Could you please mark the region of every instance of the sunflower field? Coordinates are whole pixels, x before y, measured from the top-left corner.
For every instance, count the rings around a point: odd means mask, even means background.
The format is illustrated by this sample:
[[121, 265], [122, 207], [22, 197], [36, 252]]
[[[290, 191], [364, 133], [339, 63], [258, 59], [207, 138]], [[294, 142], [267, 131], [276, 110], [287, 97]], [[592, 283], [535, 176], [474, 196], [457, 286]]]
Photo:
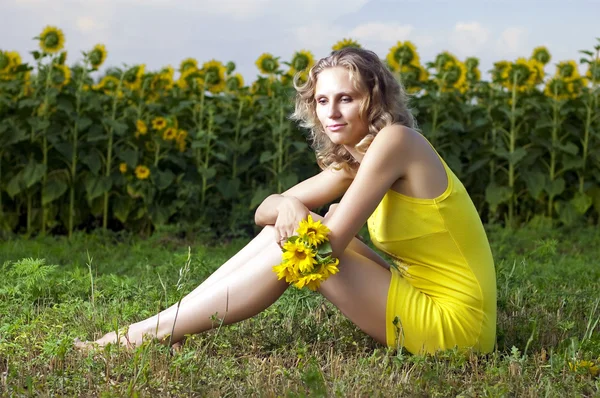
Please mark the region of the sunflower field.
[[[73, 231], [100, 228], [148, 233], [165, 224], [186, 225], [224, 235], [252, 231], [254, 210], [267, 195], [282, 191], [319, 171], [304, 132], [288, 118], [293, 108], [293, 77], [303, 80], [314, 61], [312, 53], [298, 50], [288, 62], [266, 52], [257, 59], [257, 80], [247, 83], [235, 70], [235, 63], [211, 60], [201, 64], [194, 58], [184, 59], [176, 70], [172, 65], [153, 72], [140, 65], [106, 68], [102, 76], [94, 77], [109, 55], [104, 45], [97, 44], [69, 67], [64, 49], [65, 37], [59, 28], [47, 26], [37, 38], [39, 50], [33, 51], [34, 65], [24, 64], [16, 51], [0, 50], [0, 233], [50, 233], [71, 235]], [[495, 62], [490, 81], [482, 81], [478, 58], [460, 59], [444, 51], [428, 62], [422, 62], [414, 45], [407, 41], [395, 43], [384, 60], [411, 95], [411, 106], [421, 129], [466, 186], [484, 221], [514, 226], [533, 224], [543, 226], [600, 223], [600, 38], [592, 51], [581, 50], [582, 59], [555, 62], [553, 75], [544, 73], [552, 54], [544, 47], [535, 48], [529, 58]], [[350, 38], [334, 44], [333, 49], [361, 45]]]

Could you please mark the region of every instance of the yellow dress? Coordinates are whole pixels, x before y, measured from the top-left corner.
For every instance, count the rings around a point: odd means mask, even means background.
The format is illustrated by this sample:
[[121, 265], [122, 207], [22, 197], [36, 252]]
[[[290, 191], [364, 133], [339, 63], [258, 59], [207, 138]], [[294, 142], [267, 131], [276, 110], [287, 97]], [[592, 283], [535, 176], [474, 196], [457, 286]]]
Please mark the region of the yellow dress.
[[494, 349], [496, 330], [496, 284], [494, 264], [488, 240], [479, 216], [464, 186], [440, 157], [446, 171], [448, 182], [447, 190], [435, 199], [412, 198], [389, 190], [368, 220], [369, 232], [374, 245], [392, 257], [396, 266], [391, 268], [392, 276], [388, 294], [386, 313], [386, 336], [388, 347], [404, 346], [411, 353], [433, 352], [454, 347], [475, 349], [480, 352], [489, 352]]

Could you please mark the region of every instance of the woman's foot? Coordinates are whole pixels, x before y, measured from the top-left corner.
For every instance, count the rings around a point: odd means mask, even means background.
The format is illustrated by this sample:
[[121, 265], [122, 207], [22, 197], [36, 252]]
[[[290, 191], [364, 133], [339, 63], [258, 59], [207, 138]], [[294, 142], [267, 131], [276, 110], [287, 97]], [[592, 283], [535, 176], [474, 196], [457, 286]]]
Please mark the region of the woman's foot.
[[[95, 348], [100, 348], [110, 344], [117, 344], [117, 341], [122, 346], [128, 349], [132, 349], [146, 341], [151, 340], [156, 338], [156, 328], [145, 328], [140, 325], [135, 324], [121, 330], [117, 336], [117, 332], [109, 332], [99, 339], [91, 342], [89, 341], [82, 341], [77, 338], [75, 339], [74, 344], [75, 348], [83, 350], [87, 350]], [[169, 340], [164, 338], [162, 341], [167, 341]]]

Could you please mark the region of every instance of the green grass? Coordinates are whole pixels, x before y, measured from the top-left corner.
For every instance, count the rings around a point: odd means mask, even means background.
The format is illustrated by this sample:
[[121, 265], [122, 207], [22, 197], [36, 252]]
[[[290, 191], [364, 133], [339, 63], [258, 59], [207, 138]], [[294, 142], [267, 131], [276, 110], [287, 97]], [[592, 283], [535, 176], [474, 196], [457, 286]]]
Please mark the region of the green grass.
[[507, 230], [490, 227], [489, 236], [496, 261], [498, 280], [498, 334], [496, 351], [485, 356], [451, 350], [431, 356], [412, 355], [383, 347], [361, 332], [318, 294], [290, 288], [277, 303], [258, 316], [238, 324], [189, 338], [181, 351], [172, 355], [167, 347], [151, 341], [130, 352], [112, 345], [93, 354], [72, 350], [72, 338], [90, 339], [151, 315], [177, 300], [176, 284], [191, 247], [191, 271], [183, 289], [188, 292], [246, 243], [238, 239], [223, 245], [205, 245], [162, 232], [144, 240], [124, 234], [79, 234], [70, 242], [63, 238], [43, 237], [0, 242], [0, 396], [10, 396], [324, 396], [600, 396], [600, 380], [583, 365], [574, 370], [570, 365], [585, 360], [600, 363], [600, 230], [584, 227], [570, 230]]

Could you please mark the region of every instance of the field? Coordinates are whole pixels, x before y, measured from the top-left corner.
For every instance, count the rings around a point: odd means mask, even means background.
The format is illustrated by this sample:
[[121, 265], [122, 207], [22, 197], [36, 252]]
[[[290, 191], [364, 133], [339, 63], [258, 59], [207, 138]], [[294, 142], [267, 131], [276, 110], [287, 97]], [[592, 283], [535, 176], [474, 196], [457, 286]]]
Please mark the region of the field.
[[[592, 227], [511, 230], [488, 225], [488, 232], [496, 262], [498, 290], [498, 325], [497, 348], [488, 356], [450, 350], [431, 356], [411, 355], [402, 350], [386, 350], [359, 330], [318, 294], [291, 288], [272, 307], [256, 317], [228, 327], [220, 327], [215, 317], [216, 330], [189, 338], [180, 351], [173, 352], [157, 342], [149, 342], [131, 351], [111, 345], [97, 352], [83, 353], [72, 349], [73, 338], [90, 339], [150, 315], [171, 304], [206, 278], [211, 272], [246, 243], [244, 239], [216, 243], [170, 229], [162, 230], [145, 240], [125, 232], [75, 233], [70, 241], [63, 237], [44, 237], [8, 240], [0, 243], [0, 387], [1, 396], [436, 396], [600, 396], [600, 333], [600, 269], [598, 265], [600, 230]], [[179, 280], [179, 271], [188, 259], [188, 249], [191, 254], [191, 271], [187, 280]]]

